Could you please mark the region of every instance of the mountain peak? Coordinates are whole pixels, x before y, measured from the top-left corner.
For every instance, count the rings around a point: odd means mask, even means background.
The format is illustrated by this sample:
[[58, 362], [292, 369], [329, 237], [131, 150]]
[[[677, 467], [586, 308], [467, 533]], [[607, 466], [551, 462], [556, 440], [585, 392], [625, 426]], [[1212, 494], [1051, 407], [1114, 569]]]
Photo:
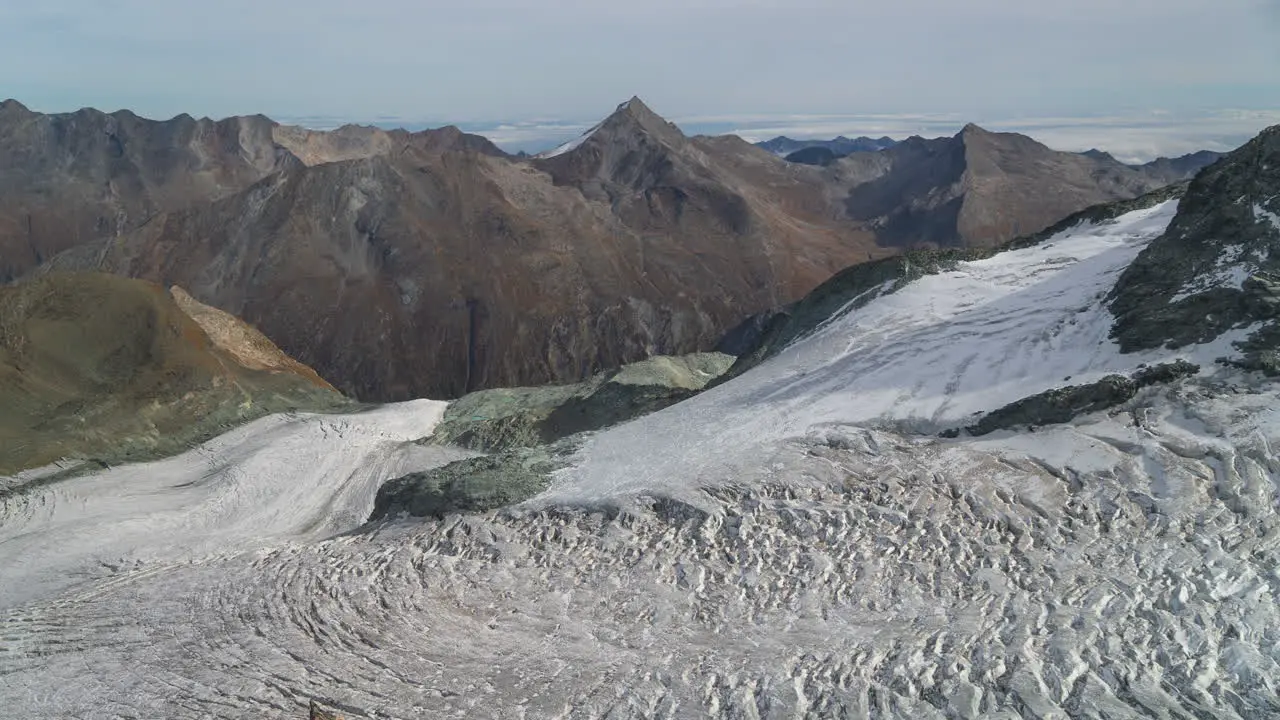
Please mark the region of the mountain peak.
[[639, 97], [633, 95], [630, 99], [620, 104], [617, 109], [621, 111], [652, 112]]
[[679, 132], [677, 128], [652, 110], [637, 96], [633, 96], [631, 99], [619, 105], [614, 113], [601, 124], [607, 124], [616, 119], [628, 119], [635, 122], [648, 131], [658, 133], [674, 131]]
[[614, 112], [598, 124], [578, 137], [552, 150], [537, 156], [541, 159], [550, 159], [571, 153], [594, 138], [599, 142], [611, 143], [637, 136], [649, 136], [669, 145], [676, 145], [685, 141], [685, 137], [678, 127], [667, 121], [649, 108], [637, 95], [618, 105]]
[[0, 101], [0, 112], [7, 112], [14, 111], [29, 112], [28, 108], [17, 100], [11, 98]]
[[1086, 157], [1096, 160], [1106, 162], [1118, 162], [1113, 155], [1105, 151], [1095, 148], [1093, 148], [1082, 152], [1080, 154]]

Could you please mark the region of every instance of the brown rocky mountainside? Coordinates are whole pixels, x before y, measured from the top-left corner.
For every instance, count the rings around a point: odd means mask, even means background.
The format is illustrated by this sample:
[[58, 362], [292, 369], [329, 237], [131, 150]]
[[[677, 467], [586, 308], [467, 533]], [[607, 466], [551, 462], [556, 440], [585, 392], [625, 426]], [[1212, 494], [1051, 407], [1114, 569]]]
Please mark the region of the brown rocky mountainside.
[[[143, 121], [125, 113], [41, 116], [11, 103], [0, 114], [0, 182], [12, 190], [0, 210], [0, 245], [14, 275], [45, 259], [45, 269], [97, 269], [186, 287], [197, 299], [251, 321], [282, 348], [358, 398], [373, 400], [457, 396], [476, 389], [576, 380], [654, 354], [682, 354], [712, 348], [727, 329], [754, 313], [794, 301], [841, 268], [921, 244], [988, 244], [1036, 230], [1101, 199], [1134, 196], [1156, 183], [1130, 167], [1048, 149], [1023, 136], [991, 134], [971, 126], [955, 138], [910, 140], [881, 153], [857, 153], [826, 168], [793, 164], [735, 137], [688, 137], [634, 98], [583, 137], [552, 153], [526, 160], [507, 156], [486, 140], [451, 128], [415, 133], [351, 126], [325, 133], [277, 125], [266, 119]], [[44, 161], [33, 162], [28, 148], [36, 135], [44, 139]], [[79, 225], [55, 227], [59, 207]], [[31, 220], [28, 206], [42, 208], [42, 220]]]
[[160, 213], [231, 194], [278, 170], [286, 156], [272, 139], [273, 122], [262, 116], [228, 118], [222, 121], [196, 120], [184, 115], [162, 123], [143, 119], [125, 110], [111, 114], [87, 109], [65, 114], [49, 115], [31, 112], [15, 101], [0, 102], [0, 281], [10, 280], [63, 250], [103, 237], [116, 237], [142, 225]]
[[[742, 316], [799, 297], [840, 267], [883, 253], [870, 235], [834, 212], [819, 172], [789, 164], [739, 140], [691, 140], [636, 101], [624, 105], [581, 147], [554, 160], [521, 162], [466, 147], [451, 150], [406, 143], [396, 151], [323, 163], [325, 149], [303, 154], [316, 164], [292, 163], [243, 191], [200, 206], [159, 216], [125, 238], [87, 244], [53, 262], [53, 267], [101, 269], [187, 287], [195, 297], [251, 321], [286, 350], [359, 398], [387, 400], [419, 396], [454, 397], [474, 389], [576, 379], [653, 354], [680, 354], [711, 346]], [[327, 141], [303, 140], [294, 146], [320, 147]]]
[[833, 182], [848, 189], [844, 207], [850, 217], [870, 224], [882, 244], [907, 248], [925, 243], [943, 246], [990, 246], [1039, 231], [1073, 213], [1093, 205], [1135, 197], [1184, 177], [1173, 177], [1166, 167], [1131, 168], [1107, 156], [1054, 151], [1024, 135], [989, 132], [971, 123], [954, 137], [931, 139], [914, 137], [883, 151], [854, 153], [834, 163], [829, 169]]
[[241, 191], [260, 180], [301, 161], [306, 164], [395, 152], [405, 145], [431, 152], [462, 148], [497, 155], [504, 154], [485, 138], [465, 134], [453, 127], [414, 133], [350, 125], [325, 134], [278, 124], [263, 116], [236, 117], [215, 121], [182, 115], [166, 121], [145, 120], [126, 110], [108, 114], [90, 108], [63, 114], [36, 114], [14, 100], [0, 102], [0, 283], [15, 278], [63, 250], [98, 239], [122, 236], [141, 227], [160, 214], [207, 203]]
[[331, 131], [317, 131], [295, 126], [277, 125], [273, 131], [273, 138], [277, 143], [307, 165], [313, 165], [392, 154], [410, 149], [427, 152], [470, 151], [497, 157], [507, 157], [506, 153], [482, 136], [464, 133], [454, 125], [412, 133], [401, 129], [387, 130], [373, 126], [345, 125]]
[[0, 289], [0, 472], [0, 476], [72, 457], [110, 463], [170, 454], [242, 422], [274, 412], [299, 409], [323, 410], [347, 405], [347, 401], [312, 370], [282, 353], [256, 330], [218, 310], [201, 305], [176, 287], [170, 292], [152, 283], [99, 273], [50, 274]]

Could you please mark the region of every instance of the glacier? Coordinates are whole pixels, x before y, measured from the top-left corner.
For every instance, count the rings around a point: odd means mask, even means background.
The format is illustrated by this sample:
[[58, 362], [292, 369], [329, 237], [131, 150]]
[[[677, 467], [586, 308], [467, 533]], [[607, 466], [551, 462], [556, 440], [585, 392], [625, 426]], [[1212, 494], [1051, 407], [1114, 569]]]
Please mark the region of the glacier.
[[[828, 717], [981, 718], [1275, 717], [1280, 714], [1280, 413], [1280, 388], [1256, 376], [1217, 364], [1247, 328], [1199, 346], [1122, 355], [1111, 339], [1106, 297], [1120, 272], [1170, 222], [1177, 205], [1168, 202], [920, 279], [836, 318], [742, 376], [665, 410], [588, 437], [547, 492], [517, 507], [482, 515], [364, 524], [379, 483], [464, 456], [463, 451], [417, 444], [437, 423], [445, 405], [422, 400], [343, 416], [274, 416], [165, 461], [108, 469], [6, 495], [0, 505], [0, 709], [20, 717], [299, 718], [312, 698], [350, 718], [481, 717], [542, 718]], [[1201, 364], [1199, 377], [1148, 389], [1117, 409], [1027, 431], [945, 439], [937, 434], [1029, 394], [1177, 358]]]

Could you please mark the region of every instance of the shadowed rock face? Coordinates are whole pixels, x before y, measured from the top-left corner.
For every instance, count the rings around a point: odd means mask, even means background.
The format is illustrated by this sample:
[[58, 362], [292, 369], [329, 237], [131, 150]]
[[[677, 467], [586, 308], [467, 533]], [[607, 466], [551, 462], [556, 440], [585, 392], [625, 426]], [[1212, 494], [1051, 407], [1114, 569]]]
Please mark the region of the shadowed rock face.
[[825, 167], [833, 163], [842, 156], [837, 154], [827, 147], [815, 146], [801, 149], [784, 157], [788, 162]]
[[1122, 275], [1112, 295], [1111, 309], [1117, 318], [1112, 335], [1126, 352], [1166, 346], [1174, 347], [1210, 341], [1231, 329], [1256, 327], [1245, 345], [1247, 365], [1275, 374], [1280, 373], [1280, 360], [1275, 349], [1280, 348], [1280, 258], [1280, 126], [1270, 128], [1242, 147], [1203, 171], [1190, 185], [1167, 232], [1152, 242]]
[[1172, 183], [1191, 179], [1200, 171], [1221, 159], [1225, 154], [1206, 150], [1192, 153], [1174, 158], [1160, 157], [1155, 160], [1135, 167], [1152, 177]]
[[171, 294], [153, 284], [106, 274], [51, 274], [0, 290], [0, 475], [41, 466], [66, 457], [109, 463], [138, 460], [172, 453], [236, 425], [269, 413], [295, 409], [320, 410], [344, 406], [347, 401], [313, 371], [284, 355], [252, 328], [219, 311], [198, 305], [177, 288]]

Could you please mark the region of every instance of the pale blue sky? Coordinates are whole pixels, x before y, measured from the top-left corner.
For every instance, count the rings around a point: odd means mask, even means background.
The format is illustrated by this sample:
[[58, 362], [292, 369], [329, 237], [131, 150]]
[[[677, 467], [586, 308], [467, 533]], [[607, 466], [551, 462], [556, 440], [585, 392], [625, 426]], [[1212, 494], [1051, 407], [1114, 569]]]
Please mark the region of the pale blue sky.
[[944, 113], [973, 119], [1280, 108], [1280, 2], [1273, 0], [672, 0], [545, 0], [541, 2], [404, 0], [221, 0], [195, 3], [184, 0], [0, 0], [0, 96], [13, 96], [37, 110], [61, 111], [90, 106], [165, 118], [181, 112], [213, 116], [259, 112], [278, 117], [399, 118], [411, 123], [595, 118], [635, 93], [668, 117], [775, 115]]

